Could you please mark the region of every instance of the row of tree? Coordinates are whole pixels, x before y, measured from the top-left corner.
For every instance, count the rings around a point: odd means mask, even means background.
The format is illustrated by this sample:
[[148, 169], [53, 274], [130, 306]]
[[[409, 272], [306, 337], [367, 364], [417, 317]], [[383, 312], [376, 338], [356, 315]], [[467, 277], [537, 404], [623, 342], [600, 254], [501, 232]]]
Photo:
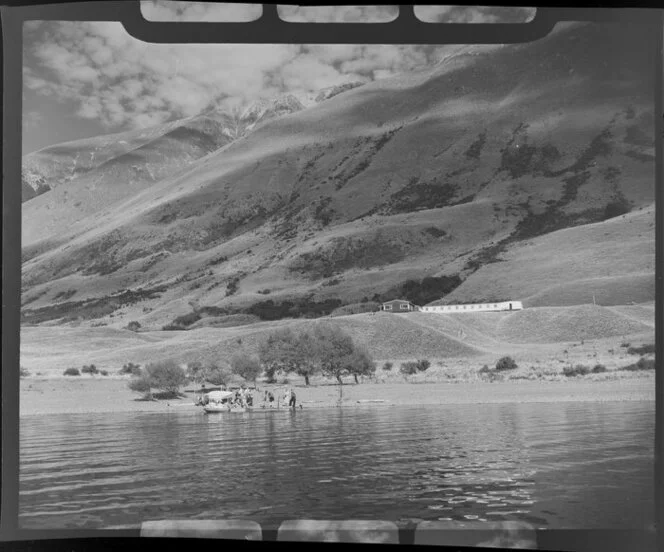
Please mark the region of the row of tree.
[[335, 379], [342, 385], [344, 376], [353, 376], [357, 384], [359, 376], [370, 376], [375, 372], [376, 366], [368, 351], [354, 342], [351, 336], [333, 324], [316, 324], [310, 329], [296, 332], [288, 328], [277, 330], [260, 343], [258, 356], [239, 352], [231, 358], [229, 366], [220, 366], [213, 363], [205, 365], [199, 362], [190, 362], [185, 371], [172, 360], [148, 364], [143, 370], [131, 372], [135, 375], [129, 383], [130, 389], [151, 398], [153, 389], [160, 390], [164, 397], [177, 396], [180, 388], [189, 381], [201, 384], [208, 382], [214, 385], [227, 385], [235, 374], [254, 384], [263, 371], [269, 383], [275, 382], [278, 374], [295, 374], [304, 377], [306, 385], [310, 385], [310, 378], [318, 374]]
[[342, 377], [352, 375], [357, 383], [358, 377], [375, 373], [376, 367], [369, 353], [365, 348], [354, 343], [351, 336], [341, 330], [338, 326], [330, 324], [318, 324], [308, 331], [295, 332], [288, 328], [275, 331], [259, 346], [259, 360], [265, 370], [268, 381], [273, 381], [277, 373], [294, 373], [305, 378], [305, 384], [309, 385], [311, 376], [319, 374], [336, 379], [342, 385]]

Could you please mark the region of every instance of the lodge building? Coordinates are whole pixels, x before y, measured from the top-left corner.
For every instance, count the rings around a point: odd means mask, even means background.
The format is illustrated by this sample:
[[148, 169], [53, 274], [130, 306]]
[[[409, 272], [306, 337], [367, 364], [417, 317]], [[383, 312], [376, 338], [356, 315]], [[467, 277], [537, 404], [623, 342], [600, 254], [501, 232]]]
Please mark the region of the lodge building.
[[478, 312], [507, 311], [522, 310], [523, 306], [521, 301], [512, 301], [479, 303], [469, 304], [448, 305], [426, 306], [418, 306], [407, 300], [392, 300], [382, 304], [381, 310], [387, 312], [411, 312], [415, 311], [429, 313], [457, 313]]

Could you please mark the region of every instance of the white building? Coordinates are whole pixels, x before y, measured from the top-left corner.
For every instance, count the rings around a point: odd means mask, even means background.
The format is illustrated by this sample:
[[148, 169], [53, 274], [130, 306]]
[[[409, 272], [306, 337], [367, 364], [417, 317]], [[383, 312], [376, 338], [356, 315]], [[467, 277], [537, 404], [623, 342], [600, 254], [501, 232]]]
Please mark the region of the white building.
[[518, 301], [505, 301], [507, 302], [468, 304], [450, 305], [428, 306], [419, 307], [419, 312], [440, 313], [457, 313], [478, 312], [501, 311], [507, 311], [522, 310], [523, 308], [522, 302]]

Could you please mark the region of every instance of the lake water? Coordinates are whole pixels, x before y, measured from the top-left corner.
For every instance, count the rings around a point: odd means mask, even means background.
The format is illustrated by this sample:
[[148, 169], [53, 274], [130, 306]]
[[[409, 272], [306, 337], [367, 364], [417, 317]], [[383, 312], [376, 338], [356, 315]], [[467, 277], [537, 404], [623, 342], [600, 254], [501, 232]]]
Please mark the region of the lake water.
[[271, 528], [288, 519], [379, 519], [404, 523], [425, 520], [522, 520], [544, 529], [641, 529], [653, 523], [654, 402], [606, 402], [387, 407], [383, 406], [209, 415], [193, 412], [29, 416], [21, 418], [19, 520], [21, 528], [137, 528], [142, 521], [162, 519], [249, 519]]

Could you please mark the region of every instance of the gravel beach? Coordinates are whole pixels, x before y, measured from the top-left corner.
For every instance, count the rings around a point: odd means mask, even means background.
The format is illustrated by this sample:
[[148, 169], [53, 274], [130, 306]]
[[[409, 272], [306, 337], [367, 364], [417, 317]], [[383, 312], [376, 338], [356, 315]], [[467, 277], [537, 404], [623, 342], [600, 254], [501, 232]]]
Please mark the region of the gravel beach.
[[[344, 384], [342, 407], [368, 406], [383, 407], [393, 405], [507, 403], [511, 402], [636, 401], [655, 401], [655, 383], [654, 372], [630, 378], [597, 380], [580, 378], [566, 381], [537, 381], [515, 380], [501, 382], [415, 383], [378, 383]], [[112, 377], [92, 377], [66, 378], [62, 377], [49, 379], [27, 378], [20, 381], [20, 415], [28, 415], [101, 412], [161, 411], [199, 408], [193, 404], [194, 393], [184, 393], [185, 397], [174, 400], [144, 401], [127, 387], [128, 378]], [[308, 386], [293, 385], [298, 401], [305, 408], [338, 406], [339, 386], [331, 383]], [[264, 389], [281, 390], [287, 386], [261, 385], [255, 397], [260, 398]]]

